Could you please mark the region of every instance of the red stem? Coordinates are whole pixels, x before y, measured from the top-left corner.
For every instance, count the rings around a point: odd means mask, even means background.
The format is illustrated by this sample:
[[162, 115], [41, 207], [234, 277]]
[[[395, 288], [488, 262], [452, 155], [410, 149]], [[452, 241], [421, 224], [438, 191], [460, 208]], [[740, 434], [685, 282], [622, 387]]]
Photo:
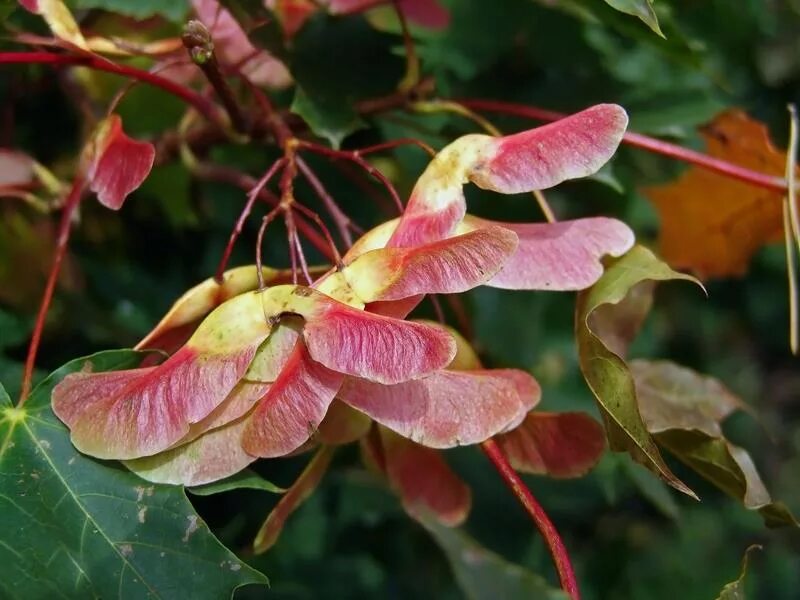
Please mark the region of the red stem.
[[87, 55], [75, 55], [59, 54], [43, 51], [35, 52], [0, 52], [0, 64], [30, 64], [75, 65], [82, 66], [123, 76], [141, 81], [157, 87], [181, 99], [193, 107], [208, 120], [222, 127], [222, 119], [215, 105], [205, 97], [191, 89], [173, 82], [166, 78], [148, 71], [125, 65], [118, 64], [97, 56]]
[[74, 181], [62, 211], [55, 251], [52, 263], [34, 327], [25, 363], [20, 397], [18, 406], [22, 406], [28, 397], [31, 388], [33, 372], [47, 314], [54, 294], [64, 257], [65, 257], [71, 230], [72, 219], [79, 204], [85, 187], [85, 181], [82, 176], [78, 176]]
[[270, 167], [264, 175], [247, 194], [247, 200], [243, 209], [230, 235], [229, 240], [219, 264], [215, 276], [215, 281], [222, 285], [224, 274], [235, 244], [243, 229], [244, 225], [250, 214], [256, 199], [260, 196], [262, 191], [269, 181], [275, 174], [285, 163], [285, 158], [280, 158]]
[[481, 447], [508, 486], [531, 517], [546, 543], [552, 557], [563, 589], [573, 600], [579, 600], [579, 591], [573, 568], [568, 553], [558, 532], [544, 510], [508, 461], [496, 441], [491, 439], [482, 443]]
[[[782, 178], [768, 175], [695, 151], [634, 132], [626, 132], [623, 138], [624, 143], [686, 162], [711, 171], [760, 187], [782, 193], [786, 191], [786, 182]], [[472, 109], [488, 112], [493, 112], [545, 121], [556, 121], [568, 115], [535, 107], [506, 102], [477, 99], [464, 99], [456, 102]]]

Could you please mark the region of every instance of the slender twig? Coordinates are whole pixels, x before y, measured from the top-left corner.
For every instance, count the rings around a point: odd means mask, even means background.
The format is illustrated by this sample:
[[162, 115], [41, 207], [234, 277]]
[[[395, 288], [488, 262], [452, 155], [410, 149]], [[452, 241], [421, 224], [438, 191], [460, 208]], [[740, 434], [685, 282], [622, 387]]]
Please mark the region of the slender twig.
[[[784, 193], [787, 187], [785, 180], [779, 177], [767, 175], [708, 155], [637, 133], [628, 131], [623, 138], [624, 143], [673, 158], [763, 188]], [[482, 111], [493, 112], [545, 121], [553, 121], [566, 117], [566, 114], [513, 103], [489, 100], [465, 99], [458, 102], [464, 105]]]
[[353, 243], [351, 232], [352, 229], [358, 232], [358, 228], [354, 225], [348, 216], [341, 209], [316, 175], [307, 164], [305, 161], [298, 157], [297, 162], [298, 168], [322, 202], [325, 207], [331, 216], [342, 240], [348, 249]]
[[32, 64], [69, 65], [82, 66], [123, 76], [144, 82], [159, 88], [181, 99], [194, 108], [208, 120], [218, 125], [223, 126], [218, 109], [213, 103], [203, 96], [191, 89], [176, 83], [164, 77], [131, 66], [118, 64], [98, 56], [86, 55], [73, 55], [59, 54], [42, 51], [35, 52], [0, 52], [0, 64]]
[[439, 99], [432, 99], [432, 100], [412, 102], [408, 107], [416, 112], [425, 113], [431, 113], [448, 112], [462, 116], [472, 121], [487, 132], [489, 135], [500, 136], [501, 132], [492, 123], [463, 104], [459, 102]]
[[338, 270], [340, 270], [344, 267], [341, 255], [335, 243], [329, 230], [318, 214], [298, 202], [293, 202], [293, 208], [310, 218], [315, 222], [327, 241], [330, 248], [329, 258], [333, 259]]
[[267, 227], [282, 210], [282, 206], [279, 204], [266, 215], [262, 219], [262, 223], [257, 234], [256, 249], [256, 266], [258, 281], [258, 289], [261, 290], [265, 289], [265, 284], [263, 274], [262, 247], [263, 243], [263, 238]]
[[544, 194], [541, 190], [534, 190], [532, 193], [538, 204], [546, 219], [549, 223], [553, 223], [557, 220], [554, 212], [552, 208], [546, 198]]
[[235, 243], [242, 231], [245, 223], [251, 212], [256, 199], [260, 197], [262, 192], [267, 184], [277, 172], [285, 163], [285, 159], [280, 158], [270, 167], [262, 177], [250, 190], [247, 194], [247, 200], [243, 209], [232, 231], [215, 275], [215, 279], [220, 285], [223, 281], [223, 275], [229, 261]]
[[403, 204], [395, 187], [381, 171], [373, 166], [362, 157], [359, 150], [347, 151], [334, 150], [314, 143], [303, 140], [298, 140], [297, 143], [299, 148], [308, 150], [312, 152], [334, 158], [344, 159], [350, 161], [359, 166], [376, 179], [386, 188], [400, 213], [403, 213]]
[[22, 406], [28, 397], [31, 387], [34, 367], [48, 311], [53, 297], [67, 249], [71, 230], [72, 221], [83, 194], [86, 182], [82, 175], [78, 175], [74, 182], [63, 207], [53, 259], [48, 278], [35, 323], [25, 363], [20, 396], [18, 406]]
[[401, 27], [404, 44], [406, 63], [406, 68], [404, 76], [397, 88], [400, 93], [407, 93], [418, 85], [420, 77], [420, 67], [419, 60], [414, 42], [404, 13], [401, 8], [398, 0], [391, 0], [394, 9]]
[[783, 221], [786, 250], [789, 299], [790, 319], [790, 347], [792, 354], [797, 355], [800, 345], [798, 336], [800, 324], [798, 320], [798, 292], [797, 269], [793, 240], [797, 245], [797, 252], [800, 256], [800, 225], [798, 221], [795, 176], [797, 162], [798, 140], [798, 118], [795, 106], [791, 104], [787, 107], [790, 115], [790, 128], [789, 145], [787, 153], [786, 168], [787, 193], [783, 203]]
[[214, 44], [210, 33], [203, 23], [197, 20], [191, 20], [185, 25], [181, 39], [193, 63], [199, 67], [213, 88], [225, 108], [236, 131], [243, 134], [248, 132], [248, 122], [237, 101], [230, 87], [222, 73], [214, 51]]
[[573, 568], [568, 553], [558, 532], [546, 513], [522, 480], [510, 464], [495, 440], [491, 439], [482, 443], [481, 447], [503, 479], [506, 484], [512, 491], [532, 519], [545, 541], [552, 557], [563, 589], [573, 600], [579, 600], [579, 591]]
[[[198, 163], [193, 169], [193, 174], [204, 180], [220, 182], [229, 184], [248, 192], [256, 186], [257, 181], [254, 177], [230, 167], [207, 163]], [[316, 232], [312, 226], [303, 219], [297, 219], [297, 228], [309, 242], [331, 261], [336, 260], [336, 255], [331, 250], [327, 242]], [[266, 189], [262, 189], [257, 196], [275, 208], [281, 202], [273, 193]]]

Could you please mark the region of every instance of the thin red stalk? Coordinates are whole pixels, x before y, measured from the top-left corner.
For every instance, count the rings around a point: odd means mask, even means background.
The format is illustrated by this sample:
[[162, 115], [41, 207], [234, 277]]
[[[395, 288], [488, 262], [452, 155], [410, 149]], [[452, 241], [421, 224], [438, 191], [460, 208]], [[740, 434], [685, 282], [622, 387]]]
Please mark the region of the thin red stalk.
[[362, 156], [373, 153], [402, 146], [413, 145], [419, 147], [432, 157], [435, 156], [436, 152], [431, 146], [420, 140], [413, 138], [398, 138], [396, 139], [355, 150], [354, 152]]
[[[194, 169], [194, 174], [205, 180], [227, 183], [247, 191], [251, 190], [257, 184], [257, 180], [253, 177], [229, 167], [207, 163], [201, 163]], [[320, 236], [309, 223], [302, 219], [297, 219], [298, 230], [325, 256], [332, 261], [336, 259], [336, 254], [332, 253], [325, 239]], [[280, 200], [267, 189], [262, 189], [258, 196], [273, 207], [279, 206]]]
[[463, 302], [461, 296], [454, 294], [448, 294], [444, 296], [454, 314], [459, 327], [459, 329], [466, 339], [472, 341], [474, 338], [474, 333], [472, 325]]
[[259, 290], [263, 290], [265, 287], [263, 276], [263, 269], [262, 252], [263, 238], [267, 227], [275, 217], [283, 208], [279, 205], [272, 209], [267, 215], [263, 217], [261, 225], [258, 232], [256, 246], [256, 264]]
[[438, 297], [436, 294], [431, 294], [427, 297], [429, 297], [437, 317], [437, 319], [440, 323], [444, 325], [446, 321], [443, 309]]
[[185, 25], [182, 38], [183, 43], [193, 62], [204, 74], [215, 91], [223, 106], [227, 112], [233, 126], [240, 133], [248, 133], [248, 121], [241, 109], [230, 86], [221, 71], [214, 49], [214, 44], [210, 33], [203, 23], [197, 20], [191, 20]]
[[340, 254], [330, 232], [318, 214], [312, 211], [297, 201], [293, 203], [293, 208], [310, 218], [315, 222], [327, 241], [331, 251], [328, 253], [328, 257], [333, 259], [337, 268], [341, 270], [343, 267], [343, 262]]
[[223, 274], [226, 268], [232, 252], [234, 245], [242, 231], [245, 223], [251, 212], [256, 199], [261, 195], [262, 191], [268, 182], [285, 163], [285, 159], [281, 158], [276, 161], [267, 171], [264, 175], [252, 188], [247, 195], [247, 201], [231, 233], [229, 240], [219, 264], [215, 275], [215, 279], [218, 283], [222, 283], [223, 279]]
[[330, 149], [310, 142], [298, 140], [299, 147], [316, 153], [334, 158], [339, 158], [351, 161], [359, 166], [376, 179], [386, 188], [393, 200], [399, 212], [403, 212], [403, 205], [398, 193], [394, 186], [382, 172], [371, 165], [360, 155], [360, 151], [339, 151]]
[[31, 64], [72, 65], [82, 66], [123, 76], [141, 81], [157, 87], [181, 99], [192, 106], [208, 120], [218, 125], [222, 125], [221, 119], [216, 106], [205, 97], [191, 89], [173, 82], [168, 79], [156, 74], [130, 66], [118, 64], [97, 56], [87, 55], [73, 55], [59, 54], [43, 51], [35, 52], [0, 52], [0, 64]]
[[305, 161], [298, 157], [297, 164], [299, 169], [312, 188], [323, 203], [331, 216], [342, 240], [348, 249], [352, 245], [353, 241], [350, 233], [350, 229], [353, 225], [349, 217], [345, 214], [325, 188], [322, 183], [316, 175], [310, 168]]
[[[624, 143], [685, 162], [760, 187], [774, 191], [785, 193], [787, 184], [783, 178], [768, 175], [695, 151], [634, 132], [627, 132], [622, 139]], [[472, 99], [458, 100], [463, 105], [480, 111], [493, 112], [545, 121], [554, 121], [565, 117], [565, 114], [534, 107], [499, 101]]]
[[85, 187], [85, 179], [79, 175], [75, 180], [63, 207], [53, 260], [35, 323], [25, 363], [19, 402], [18, 406], [22, 406], [28, 397], [31, 388], [33, 372], [46, 318], [55, 290], [63, 261], [67, 250], [71, 229], [72, 219], [79, 204]]
[[579, 591], [573, 568], [568, 553], [558, 532], [544, 510], [508, 461], [496, 441], [491, 439], [482, 443], [481, 447], [505, 482], [531, 517], [546, 543], [554, 562], [563, 590], [574, 600], [579, 600]]

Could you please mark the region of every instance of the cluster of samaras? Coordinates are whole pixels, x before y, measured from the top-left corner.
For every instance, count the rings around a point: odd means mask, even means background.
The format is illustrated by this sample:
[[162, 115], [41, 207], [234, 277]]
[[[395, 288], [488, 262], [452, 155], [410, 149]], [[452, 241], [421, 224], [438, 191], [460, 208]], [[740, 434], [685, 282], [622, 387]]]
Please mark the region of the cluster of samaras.
[[244, 267], [228, 272], [222, 282], [208, 280], [185, 294], [139, 347], [176, 350], [161, 364], [117, 372], [72, 374], [53, 391], [53, 411], [69, 426], [75, 447], [95, 457], [123, 460], [130, 469], [152, 481], [197, 485], [230, 476], [260, 457], [279, 457], [320, 444], [338, 444], [363, 438], [384, 469], [392, 454], [412, 445], [439, 448], [478, 443], [499, 434], [512, 437], [539, 399], [539, 386], [528, 373], [510, 369], [483, 369], [470, 345], [452, 330], [438, 324], [405, 320], [426, 293], [460, 293], [480, 285], [529, 290], [578, 290], [590, 286], [602, 275], [602, 255], [620, 256], [633, 245], [633, 234], [625, 224], [605, 217], [535, 224], [496, 223], [467, 215], [462, 186], [469, 181], [485, 189], [507, 194], [542, 189], [595, 172], [613, 155], [628, 123], [624, 110], [614, 105], [599, 105], [550, 125], [506, 137], [468, 135], [453, 142], [435, 157], [416, 184], [403, 215], [370, 231], [354, 244], [339, 266], [323, 272], [310, 287], [290, 284], [285, 272]]

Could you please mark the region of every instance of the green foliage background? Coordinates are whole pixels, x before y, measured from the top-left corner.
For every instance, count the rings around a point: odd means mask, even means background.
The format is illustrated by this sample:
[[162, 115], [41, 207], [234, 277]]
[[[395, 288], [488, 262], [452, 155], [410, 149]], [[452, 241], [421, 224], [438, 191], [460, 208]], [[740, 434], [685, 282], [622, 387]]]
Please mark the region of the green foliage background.
[[[728, 106], [741, 107], [770, 124], [777, 142], [786, 137], [785, 103], [800, 98], [800, 5], [794, 0], [657, 0], [654, 5], [665, 39], [654, 34], [644, 23], [595, 0], [499, 0], [476, 2], [448, 0], [453, 22], [445, 33], [416, 32], [424, 73], [433, 76], [442, 97], [505, 99], [569, 112], [605, 100], [627, 107], [633, 131], [667, 136], [687, 146], [699, 145], [694, 128]], [[795, 531], [765, 530], [760, 519], [674, 463], [675, 472], [701, 495], [702, 504], [676, 494], [624, 457], [608, 455], [594, 472], [579, 481], [527, 480], [566, 538], [573, 555], [585, 598], [714, 599], [725, 582], [736, 579], [744, 549], [756, 542], [765, 549], [752, 557], [747, 585], [753, 598], [791, 599], [800, 587], [800, 541]], [[149, 329], [183, 290], [212, 274], [244, 198], [239, 190], [193, 180], [179, 163], [159, 166], [119, 214], [86, 201], [73, 237], [70, 269], [51, 311], [39, 363], [43, 374], [75, 357], [103, 349], [130, 347]], [[750, 449], [773, 494], [800, 513], [800, 373], [787, 348], [787, 309], [782, 248], [773, 246], [760, 252], [746, 278], [710, 283], [708, 300], [687, 285], [672, 284], [659, 290], [655, 309], [631, 356], [670, 359], [720, 378], [759, 412], [760, 420], [739, 414], [726, 430], [733, 441]], [[263, 557], [242, 556], [270, 577], [274, 598], [461, 598], [445, 557], [422, 527], [404, 516], [396, 499], [363, 473], [354, 448], [341, 453], [318, 493], [291, 519], [276, 547]], [[592, 396], [580, 377], [573, 334], [573, 294], [517, 293], [485, 288], [469, 294], [468, 303], [486, 365], [528, 368], [544, 384], [543, 409], [595, 411]], [[351, 129], [346, 109], [358, 98], [389, 91], [399, 69], [400, 37], [374, 32], [360, 16], [343, 21], [320, 16], [298, 40], [292, 64], [312, 101], [331, 95], [340, 106], [323, 105], [330, 125]], [[0, 379], [13, 397], [45, 272], [40, 267], [48, 218], [7, 200], [0, 204]], [[79, 112], [68, 78], [37, 68], [3, 68], [0, 72], [0, 105], [13, 107], [14, 125], [1, 144], [24, 149], [58, 173], [68, 174], [81, 137]], [[682, 165], [624, 147], [600, 180], [565, 184], [548, 195], [560, 218], [599, 214], [618, 216], [633, 226], [642, 242], [653, 245], [659, 222], [639, 189], [675, 177]], [[484, 545], [554, 582], [549, 557], [526, 517], [477, 449], [460, 449], [447, 457], [474, 489], [474, 507], [466, 529]], [[244, 550], [277, 497], [256, 489], [190, 499], [215, 533], [232, 550]], [[394, 137], [419, 137], [438, 148], [474, 126], [459, 117], [396, 111], [369, 118], [343, 144], [351, 148]], [[138, 85], [123, 100], [119, 108], [129, 134], [150, 138], [175, 125], [183, 107], [159, 91]], [[363, 191], [323, 161], [313, 166], [342, 205], [366, 227], [385, 217]], [[470, 212], [507, 220], [540, 218], [529, 197], [503, 199], [469, 188]], [[107, 0], [75, 0], [73, 7], [118, 9], [141, 17], [161, 13], [171, 21], [163, 31], [176, 33], [187, 8], [183, 2], [126, 3]], [[224, 145], [211, 149], [210, 158], [258, 175], [274, 158], [274, 150], [258, 146]], [[402, 149], [382, 159], [380, 165], [406, 194], [427, 160], [418, 150]], [[306, 459], [292, 458], [256, 467], [277, 485], [289, 485]], [[96, 110], [120, 81], [95, 72], [88, 81], [95, 96], [84, 100]], [[285, 266], [284, 237], [276, 227], [267, 243], [269, 263]], [[255, 219], [234, 254], [235, 265], [252, 260]], [[45, 32], [40, 20], [17, 9], [8, 21], [26, 30]], [[506, 132], [532, 124], [499, 117], [493, 121]], [[263, 597], [264, 591], [244, 588], [236, 597]], [[362, 40], [368, 49], [359, 68], [353, 68]], [[89, 14], [93, 26], [102, 27], [103, 13]], [[312, 198], [301, 185], [298, 196]]]

